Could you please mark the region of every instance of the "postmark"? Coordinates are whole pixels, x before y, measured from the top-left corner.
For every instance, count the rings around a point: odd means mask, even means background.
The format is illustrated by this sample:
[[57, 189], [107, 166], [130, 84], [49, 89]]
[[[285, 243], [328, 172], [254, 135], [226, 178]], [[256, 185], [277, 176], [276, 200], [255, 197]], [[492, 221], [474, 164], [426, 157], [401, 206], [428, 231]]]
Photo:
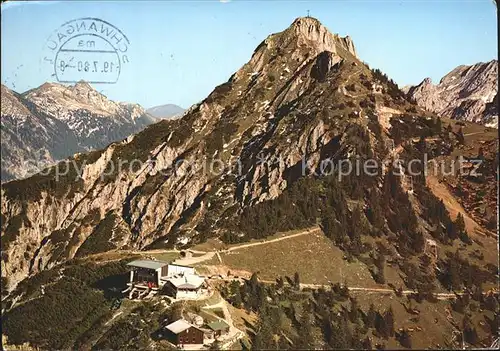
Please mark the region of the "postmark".
[[48, 39], [45, 44], [45, 54], [42, 60], [45, 67], [50, 70], [52, 78], [61, 83], [73, 83], [83, 80], [89, 83], [98, 84], [116, 84], [124, 67], [129, 62], [128, 53], [130, 41], [120, 29], [108, 22], [97, 18], [88, 17], [71, 20], [61, 25]]

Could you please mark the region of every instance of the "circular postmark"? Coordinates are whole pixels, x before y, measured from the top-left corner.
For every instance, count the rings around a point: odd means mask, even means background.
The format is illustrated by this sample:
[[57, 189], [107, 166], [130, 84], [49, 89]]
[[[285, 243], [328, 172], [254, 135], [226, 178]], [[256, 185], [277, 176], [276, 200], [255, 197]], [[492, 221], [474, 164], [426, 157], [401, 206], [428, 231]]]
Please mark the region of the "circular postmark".
[[45, 46], [47, 54], [43, 58], [44, 63], [50, 69], [52, 77], [61, 83], [73, 83], [83, 80], [90, 83], [99, 84], [113, 84], [117, 82], [124, 64], [129, 62], [127, 53], [130, 42], [122, 31], [108, 22], [97, 18], [79, 18], [67, 22], [60, 26], [48, 39]]

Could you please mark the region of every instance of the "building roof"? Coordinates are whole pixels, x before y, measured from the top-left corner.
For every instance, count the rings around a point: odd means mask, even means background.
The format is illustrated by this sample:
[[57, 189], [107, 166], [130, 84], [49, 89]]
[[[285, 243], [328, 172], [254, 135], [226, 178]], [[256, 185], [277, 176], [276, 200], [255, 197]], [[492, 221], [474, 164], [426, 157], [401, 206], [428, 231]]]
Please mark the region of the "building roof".
[[218, 321], [212, 322], [207, 325], [211, 330], [216, 331], [224, 330], [230, 327], [229, 326], [225, 321], [219, 320]]
[[190, 324], [190, 323], [183, 319], [180, 319], [166, 326], [167, 329], [176, 334], [178, 334], [191, 327], [195, 327], [194, 326]]
[[199, 276], [195, 274], [186, 274], [181, 276], [181, 275], [168, 278], [167, 281], [168, 281], [172, 284], [178, 289], [195, 289], [199, 288], [204, 282], [206, 278]]
[[174, 262], [170, 263], [169, 262], [169, 266], [174, 266], [188, 268], [193, 268], [194, 270], [194, 267], [186, 265], [177, 264]]
[[135, 260], [129, 263], [126, 265], [135, 267], [151, 269], [155, 270], [163, 267], [169, 264], [166, 262], [161, 261], [145, 260]]

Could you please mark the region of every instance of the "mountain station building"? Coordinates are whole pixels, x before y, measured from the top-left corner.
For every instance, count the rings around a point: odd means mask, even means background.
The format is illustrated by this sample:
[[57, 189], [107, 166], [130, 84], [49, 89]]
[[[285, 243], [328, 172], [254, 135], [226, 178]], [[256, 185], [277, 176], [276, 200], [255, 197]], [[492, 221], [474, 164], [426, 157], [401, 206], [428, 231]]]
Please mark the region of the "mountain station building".
[[199, 345], [204, 343], [204, 331], [193, 325], [183, 319], [179, 319], [165, 327], [167, 332], [167, 339], [174, 344], [178, 346], [181, 345]]
[[176, 299], [191, 298], [196, 298], [206, 291], [207, 286], [204, 278], [196, 274], [193, 267], [160, 261], [139, 259], [141, 260], [135, 260], [127, 264], [130, 268], [130, 276], [128, 288], [122, 292], [129, 292], [129, 298], [132, 298], [137, 292], [137, 297], [140, 298], [161, 292], [171, 296]]

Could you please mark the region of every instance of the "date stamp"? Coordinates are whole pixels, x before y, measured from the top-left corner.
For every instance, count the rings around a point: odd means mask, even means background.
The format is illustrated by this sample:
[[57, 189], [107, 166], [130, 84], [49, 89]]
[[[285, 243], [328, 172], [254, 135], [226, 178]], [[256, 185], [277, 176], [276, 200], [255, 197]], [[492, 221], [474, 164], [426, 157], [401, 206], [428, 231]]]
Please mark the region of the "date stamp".
[[43, 59], [44, 64], [49, 66], [52, 77], [61, 83], [73, 83], [83, 80], [90, 83], [99, 84], [112, 84], [117, 83], [124, 65], [129, 62], [127, 52], [130, 44], [129, 40], [121, 30], [108, 22], [97, 18], [80, 18], [63, 23], [48, 39], [46, 43], [46, 54]]

